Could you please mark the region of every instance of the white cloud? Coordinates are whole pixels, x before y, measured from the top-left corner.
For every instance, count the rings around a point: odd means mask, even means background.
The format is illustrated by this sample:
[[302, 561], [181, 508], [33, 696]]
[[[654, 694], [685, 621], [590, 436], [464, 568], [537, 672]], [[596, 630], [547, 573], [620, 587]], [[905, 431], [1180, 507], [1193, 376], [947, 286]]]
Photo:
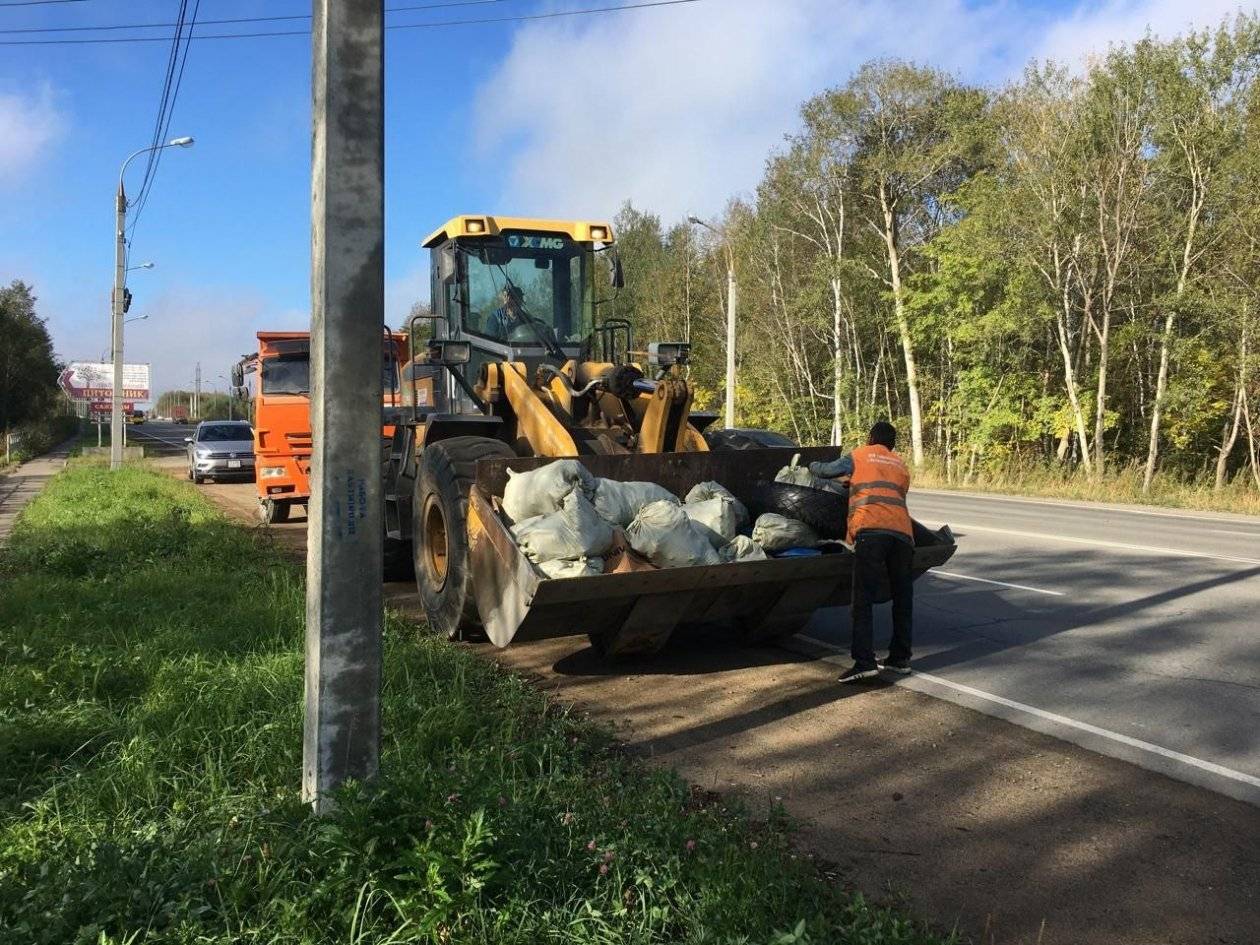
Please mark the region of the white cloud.
[[197, 362], [201, 362], [203, 390], [224, 389], [227, 382], [218, 375], [229, 376], [231, 365], [256, 348], [255, 333], [260, 330], [308, 330], [310, 314], [297, 310], [277, 312], [260, 296], [247, 289], [186, 287], [168, 289], [153, 296], [150, 303], [133, 308], [132, 315], [139, 309], [150, 317], [126, 326], [125, 356], [128, 363], [147, 362], [152, 365], [153, 397], [168, 389], [189, 387], [194, 377]]
[[1167, 39], [1191, 29], [1212, 28], [1241, 11], [1255, 11], [1256, 3], [1240, 3], [1236, 0], [1196, 0], [1192, 5], [1183, 0], [1109, 0], [1109, 2], [1083, 4], [1069, 15], [1055, 22], [1033, 54], [1040, 58], [1076, 64], [1086, 57], [1106, 52], [1110, 45], [1142, 38], [1148, 31], [1159, 37]]
[[430, 272], [427, 263], [415, 264], [396, 277], [387, 279], [385, 283], [384, 296], [385, 323], [392, 328], [398, 328], [403, 325], [414, 304], [419, 301], [428, 302], [430, 295]]
[[46, 156], [49, 149], [65, 132], [67, 121], [57, 102], [52, 88], [45, 84], [30, 94], [16, 93], [0, 93], [0, 183], [16, 180]]
[[796, 127], [798, 107], [810, 95], [844, 82], [858, 65], [871, 58], [893, 56], [929, 63], [973, 81], [1000, 81], [1018, 74], [1029, 56], [1078, 58], [1111, 42], [1140, 38], [1148, 27], [1169, 36], [1189, 24], [1213, 25], [1237, 6], [1220, 0], [1200, 0], [1190, 12], [1182, 0], [1113, 0], [1109, 3], [1084, 3], [1057, 14], [998, 0], [989, 3], [853, 0], [709, 0], [700, 3], [582, 19], [548, 21], [519, 29], [507, 57], [478, 90], [472, 117], [485, 173], [504, 177], [497, 210], [555, 216], [610, 216], [625, 198], [672, 221], [689, 211], [712, 214], [731, 196], [755, 188], [768, 154]]

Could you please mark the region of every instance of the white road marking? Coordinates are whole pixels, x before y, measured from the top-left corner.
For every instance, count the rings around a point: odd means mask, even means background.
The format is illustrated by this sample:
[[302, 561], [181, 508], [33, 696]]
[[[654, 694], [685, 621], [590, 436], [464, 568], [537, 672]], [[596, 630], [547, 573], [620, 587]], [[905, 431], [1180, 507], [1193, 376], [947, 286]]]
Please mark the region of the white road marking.
[[933, 569], [927, 573], [931, 575], [947, 577], [996, 585], [1021, 590], [1054, 596], [1064, 596], [1066, 592], [1037, 588], [1024, 585], [1005, 582], [973, 576]]
[[1215, 554], [1211, 553], [1110, 541], [1000, 528], [950, 521], [950, 528], [1010, 535], [1020, 537], [1113, 548], [1122, 550], [1182, 557], [1200, 558], [1255, 565], [1260, 565], [1260, 559]]
[[[911, 503], [915, 494], [931, 496], [966, 498], [989, 501], [1043, 505], [1097, 513], [1101, 511], [1177, 519], [1177, 520], [1241, 524], [1249, 524], [1245, 516], [1222, 513], [1214, 515], [1196, 510], [1181, 511], [1134, 508], [1105, 503], [1083, 502], [1072, 502], [1029, 496], [1006, 496], [987, 493], [977, 493], [958, 490], [949, 490], [918, 488], [911, 491]], [[1235, 533], [1257, 538], [1256, 532]], [[1256, 522], [1257, 528], [1260, 529], [1260, 522]]]
[[[1090, 734], [1256, 788], [1260, 788], [1260, 778], [1208, 761], [1191, 756], [1122, 734], [980, 690], [937, 676], [916, 670], [911, 678], [917, 677], [966, 695], [1019, 711], [1043, 720]], [[844, 652], [842, 648], [800, 633], [800, 638], [833, 651]]]

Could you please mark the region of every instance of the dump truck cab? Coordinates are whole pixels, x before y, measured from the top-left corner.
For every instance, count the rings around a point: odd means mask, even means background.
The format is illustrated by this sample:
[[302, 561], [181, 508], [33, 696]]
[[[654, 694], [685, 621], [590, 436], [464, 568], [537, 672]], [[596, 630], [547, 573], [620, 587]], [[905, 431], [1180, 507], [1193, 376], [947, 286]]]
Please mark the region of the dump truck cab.
[[[233, 369], [233, 386], [245, 389], [247, 375], [253, 375], [252, 406], [259, 516], [262, 523], [285, 522], [294, 508], [309, 504], [312, 443], [310, 404], [310, 334], [304, 331], [265, 331], [257, 333], [258, 351], [245, 356]], [[397, 407], [401, 402], [400, 369], [407, 357], [407, 336], [401, 332], [384, 335], [382, 365], [383, 407]], [[384, 428], [383, 437], [393, 437], [393, 428]]]

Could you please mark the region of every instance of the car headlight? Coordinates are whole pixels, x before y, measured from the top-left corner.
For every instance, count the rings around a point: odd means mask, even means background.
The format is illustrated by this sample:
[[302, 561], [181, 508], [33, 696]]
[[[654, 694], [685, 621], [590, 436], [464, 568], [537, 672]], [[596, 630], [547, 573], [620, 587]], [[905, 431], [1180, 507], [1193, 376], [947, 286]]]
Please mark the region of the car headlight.
[[261, 468], [261, 476], [264, 478], [278, 478], [285, 476], [285, 468], [281, 466], [266, 466]]
[[200, 460], [204, 460], [209, 459], [211, 454], [209, 450], [200, 449], [196, 449], [195, 454], [196, 458]]

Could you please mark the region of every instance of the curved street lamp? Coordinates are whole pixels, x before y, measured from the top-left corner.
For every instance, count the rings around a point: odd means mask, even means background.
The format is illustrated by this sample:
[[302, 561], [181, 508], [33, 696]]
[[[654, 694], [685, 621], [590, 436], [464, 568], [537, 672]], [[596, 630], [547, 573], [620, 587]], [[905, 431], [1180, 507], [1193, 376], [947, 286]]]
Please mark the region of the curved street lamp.
[[[113, 384], [111, 413], [111, 446], [110, 469], [116, 470], [122, 467], [124, 427], [122, 413], [123, 391], [123, 313], [126, 282], [126, 214], [128, 206], [124, 186], [125, 173], [131, 161], [140, 155], [170, 147], [188, 148], [194, 144], [192, 136], [175, 137], [164, 144], [138, 149], [127, 157], [120, 169], [116, 203], [115, 275], [112, 302]], [[138, 268], [152, 268], [152, 264], [141, 264]]]

